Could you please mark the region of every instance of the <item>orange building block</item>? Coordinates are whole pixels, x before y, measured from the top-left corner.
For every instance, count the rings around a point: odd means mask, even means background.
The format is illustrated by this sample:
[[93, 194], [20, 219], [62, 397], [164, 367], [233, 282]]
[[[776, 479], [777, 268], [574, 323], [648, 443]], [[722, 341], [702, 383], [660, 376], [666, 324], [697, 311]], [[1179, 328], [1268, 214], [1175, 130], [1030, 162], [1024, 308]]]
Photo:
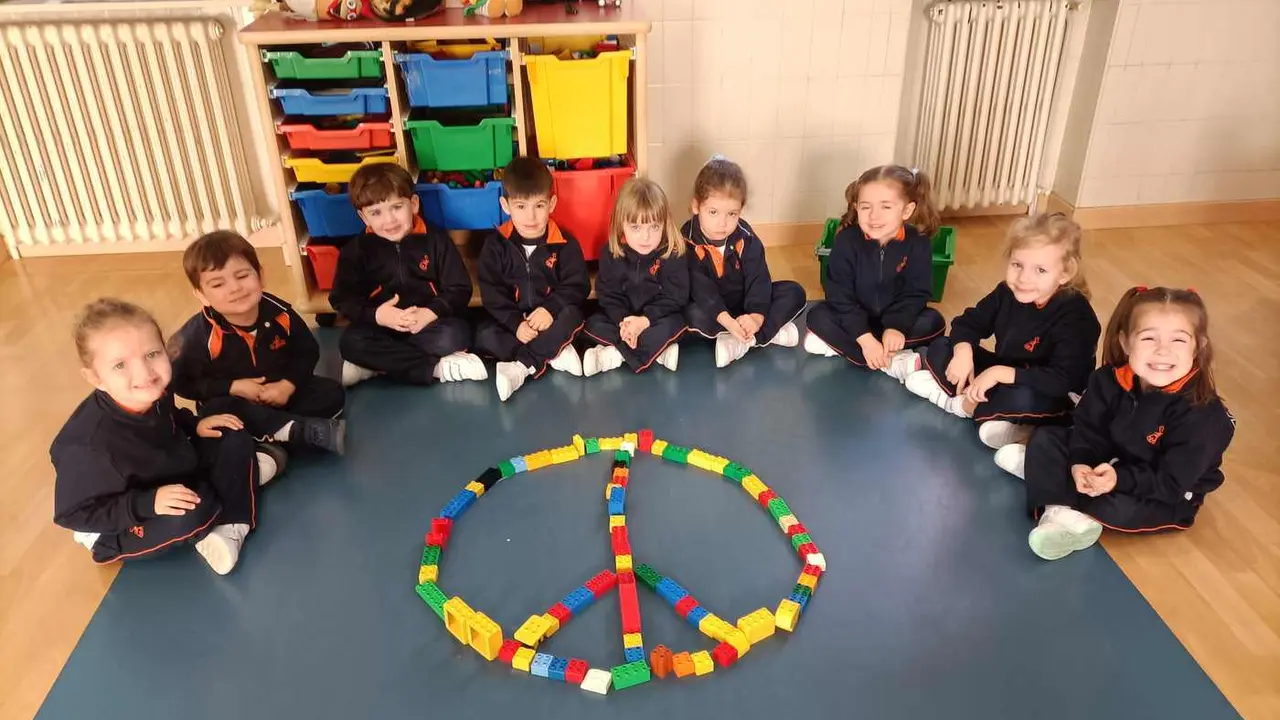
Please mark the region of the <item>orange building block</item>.
[[683, 678], [695, 674], [695, 668], [690, 652], [682, 652], [672, 656], [672, 666], [674, 673], [677, 678]]
[[673, 669], [673, 655], [671, 651], [663, 645], [659, 645], [651, 652], [650, 661], [650, 668], [653, 674], [660, 678], [665, 678]]

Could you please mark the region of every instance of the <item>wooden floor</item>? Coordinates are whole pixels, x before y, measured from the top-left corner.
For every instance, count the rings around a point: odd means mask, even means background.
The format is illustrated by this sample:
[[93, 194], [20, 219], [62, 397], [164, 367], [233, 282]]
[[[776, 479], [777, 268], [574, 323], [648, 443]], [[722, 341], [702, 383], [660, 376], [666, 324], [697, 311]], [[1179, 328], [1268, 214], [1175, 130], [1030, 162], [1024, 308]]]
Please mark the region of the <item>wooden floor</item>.
[[[1090, 232], [1084, 254], [1096, 308], [1104, 322], [1120, 294], [1133, 284], [1194, 286], [1208, 301], [1217, 353], [1219, 386], [1239, 424], [1227, 461], [1225, 486], [1211, 496], [1193, 531], [1145, 537], [1106, 536], [1104, 546], [1245, 718], [1280, 718], [1280, 454], [1267, 427], [1280, 428], [1280, 335], [1273, 324], [1280, 315], [1280, 222]], [[0, 462], [0, 719], [32, 717], [110, 584], [116, 570], [93, 566], [84, 550], [51, 523], [53, 474], [46, 452], [51, 439], [88, 388], [79, 377], [69, 327], [78, 307], [101, 294], [123, 296], [151, 308], [168, 332], [197, 309], [173, 254], [0, 261], [0, 434], [7, 449]], [[1003, 275], [999, 252], [1004, 220], [976, 218], [958, 221], [957, 258], [941, 308], [949, 318], [991, 289]], [[798, 279], [814, 297], [820, 294], [811, 245], [768, 248], [774, 277]], [[268, 287], [285, 294], [288, 286], [278, 256], [266, 260]]]

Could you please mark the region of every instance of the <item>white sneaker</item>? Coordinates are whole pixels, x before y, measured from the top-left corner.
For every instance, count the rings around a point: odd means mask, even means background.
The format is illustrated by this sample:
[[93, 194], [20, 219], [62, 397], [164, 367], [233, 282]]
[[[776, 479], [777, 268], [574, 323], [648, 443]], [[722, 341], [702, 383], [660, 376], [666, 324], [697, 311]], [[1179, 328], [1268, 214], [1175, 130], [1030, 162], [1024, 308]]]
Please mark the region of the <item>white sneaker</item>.
[[903, 383], [909, 375], [920, 370], [922, 366], [920, 356], [912, 350], [902, 350], [893, 355], [888, 366], [881, 370], [901, 383]]
[[677, 371], [679, 359], [679, 346], [673, 342], [656, 359], [657, 363], [663, 366], [673, 372]]
[[994, 461], [997, 466], [1020, 479], [1025, 480], [1025, 464], [1026, 446], [1019, 443], [1012, 443], [1000, 448], [994, 453]]
[[358, 383], [372, 378], [380, 374], [379, 372], [359, 366], [344, 360], [341, 373], [341, 382], [344, 387], [349, 387]]
[[722, 368], [744, 356], [751, 347], [728, 332], [720, 332], [715, 339], [715, 363], [717, 368]]
[[1010, 444], [1018, 444], [1025, 445], [1029, 440], [1034, 429], [1034, 426], [1017, 424], [1008, 421], [992, 420], [980, 424], [978, 432], [979, 438], [986, 446], [998, 450]]
[[776, 335], [770, 340], [769, 344], [787, 347], [794, 347], [799, 344], [800, 336], [798, 328], [794, 322], [789, 322], [780, 328]]
[[288, 456], [286, 451], [280, 445], [272, 443], [258, 443], [255, 450], [258, 472], [258, 486], [263, 486], [282, 473], [287, 465]]
[[1102, 532], [1102, 525], [1088, 515], [1064, 506], [1047, 506], [1037, 526], [1028, 535], [1028, 544], [1035, 554], [1045, 560], [1055, 560], [1063, 558], [1073, 552], [1086, 549], [1096, 543]]
[[518, 362], [499, 362], [496, 367], [496, 385], [499, 398], [504, 402], [517, 390], [522, 386], [526, 378], [533, 373], [532, 369]]
[[904, 385], [912, 393], [933, 403], [944, 410], [959, 417], [966, 418], [971, 417], [963, 410], [963, 397], [958, 395], [954, 397], [948, 395], [928, 370], [920, 370], [907, 375]]
[[597, 356], [598, 372], [605, 372], [615, 370], [622, 367], [625, 361], [620, 351], [616, 348], [612, 346], [603, 346], [598, 349]]
[[804, 339], [804, 350], [808, 353], [825, 357], [834, 357], [838, 354], [831, 346], [812, 332], [808, 331]]
[[599, 352], [602, 346], [593, 346], [586, 349], [582, 356], [582, 361], [583, 375], [586, 377], [594, 376], [600, 372], [598, 357]]
[[74, 541], [92, 551], [101, 533], [81, 532], [76, 531], [72, 533]]
[[482, 360], [474, 354], [463, 352], [456, 352], [440, 359], [433, 373], [436, 378], [443, 382], [454, 382], [466, 380], [482, 381], [488, 378], [488, 374]]
[[571, 375], [579, 377], [583, 375], [583, 365], [582, 360], [573, 346], [570, 344], [564, 347], [549, 363], [550, 367], [558, 371], [567, 373]]
[[217, 525], [213, 530], [196, 544], [195, 548], [215, 573], [222, 575], [228, 574], [236, 565], [241, 547], [250, 528], [246, 523]]

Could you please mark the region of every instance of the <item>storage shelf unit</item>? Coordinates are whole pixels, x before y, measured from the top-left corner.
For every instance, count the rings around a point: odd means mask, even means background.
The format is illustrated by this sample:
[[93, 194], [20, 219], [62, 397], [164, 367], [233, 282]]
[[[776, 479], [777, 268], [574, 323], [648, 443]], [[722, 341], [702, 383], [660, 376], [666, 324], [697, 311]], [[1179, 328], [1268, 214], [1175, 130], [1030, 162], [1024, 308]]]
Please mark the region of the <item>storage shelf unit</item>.
[[[300, 313], [331, 313], [326, 291], [319, 290], [300, 258], [306, 251], [308, 221], [334, 235], [357, 224], [337, 206], [346, 195], [327, 195], [321, 186], [300, 185], [294, 171], [284, 165], [337, 148], [390, 147], [394, 159], [417, 176], [426, 161], [443, 163], [442, 168], [466, 162], [456, 156], [476, 152], [499, 167], [507, 156], [497, 140], [490, 146], [487, 139], [513, 124], [519, 154], [531, 153], [537, 146], [527, 53], [531, 41], [549, 46], [559, 39], [587, 36], [616, 36], [630, 60], [611, 60], [616, 78], [625, 70], [625, 121], [620, 132], [616, 115], [606, 134], [613, 138], [624, 133], [628, 167], [585, 171], [576, 179], [572, 171], [556, 171], [557, 191], [580, 186], [606, 196], [631, 174], [647, 171], [646, 54], [650, 25], [633, 0], [618, 8], [579, 2], [577, 14], [569, 14], [564, 3], [528, 5], [517, 18], [464, 17], [462, 9], [448, 9], [413, 23], [391, 24], [368, 20], [310, 22], [276, 12], [266, 13], [238, 33], [251, 61], [257, 117], [269, 142], [273, 137], [281, 160], [271, 178], [281, 211], [283, 246]], [[410, 118], [411, 105], [421, 105], [422, 88], [407, 87], [403, 61], [408, 43], [481, 39], [496, 39], [507, 47], [502, 53], [484, 53], [469, 63], [489, 78], [483, 102], [508, 103], [510, 121], [483, 121], [483, 133]], [[302, 80], [312, 85], [323, 79], [349, 79], [353, 106], [359, 98], [366, 125], [348, 130], [306, 129], [311, 117], [293, 114], [282, 118], [280, 102], [272, 99]], [[445, 185], [418, 185], [418, 193], [435, 219], [455, 217], [444, 202], [451, 195], [464, 192], [462, 224], [480, 224], [472, 219], [478, 210], [488, 222], [498, 221], [498, 183], [453, 192]], [[338, 58], [308, 59], [306, 47], [336, 43], [364, 43], [370, 47]], [[321, 104], [342, 105], [341, 93], [330, 99], [323, 89], [310, 96], [290, 92], [307, 111], [318, 96]], [[598, 219], [570, 214], [559, 220], [593, 226]], [[510, 97], [505, 82], [493, 79], [494, 67], [510, 73]], [[434, 151], [415, 151], [414, 140], [436, 143]], [[313, 176], [317, 182], [340, 182], [339, 173]], [[389, 123], [392, 145], [381, 143], [383, 123]], [[612, 107], [620, 106], [615, 86]], [[621, 149], [620, 140], [608, 149]], [[532, 63], [536, 73], [543, 62]]]

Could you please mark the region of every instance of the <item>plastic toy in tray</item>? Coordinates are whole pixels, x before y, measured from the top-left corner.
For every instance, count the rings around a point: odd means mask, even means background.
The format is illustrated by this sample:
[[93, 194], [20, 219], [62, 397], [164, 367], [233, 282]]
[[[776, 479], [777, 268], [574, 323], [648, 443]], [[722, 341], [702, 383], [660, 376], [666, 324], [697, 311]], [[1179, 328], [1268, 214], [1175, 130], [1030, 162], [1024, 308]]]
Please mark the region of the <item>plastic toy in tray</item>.
[[555, 170], [587, 170], [623, 167], [625, 163], [624, 158], [618, 155], [614, 155], [606, 158], [587, 158], [563, 160], [545, 159], [544, 164], [549, 168]]
[[503, 169], [478, 171], [480, 170], [447, 172], [439, 171], [426, 171], [422, 173], [421, 178], [422, 182], [433, 184], [444, 184], [454, 189], [465, 188], [481, 188], [490, 182], [502, 180]]

